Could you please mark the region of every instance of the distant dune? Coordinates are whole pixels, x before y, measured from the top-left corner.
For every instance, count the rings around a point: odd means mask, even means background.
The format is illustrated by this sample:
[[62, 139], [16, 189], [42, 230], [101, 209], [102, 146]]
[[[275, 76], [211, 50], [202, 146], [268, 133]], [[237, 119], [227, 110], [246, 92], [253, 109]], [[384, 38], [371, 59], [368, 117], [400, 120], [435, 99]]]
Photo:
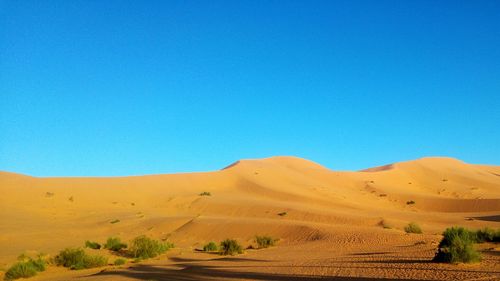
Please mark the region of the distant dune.
[[[12, 263], [23, 251], [39, 251], [52, 254], [65, 247], [82, 245], [85, 240], [103, 240], [115, 234], [126, 240], [142, 234], [174, 241], [179, 248], [189, 252], [207, 242], [232, 237], [250, 244], [255, 234], [264, 233], [281, 238], [280, 247], [296, 254], [297, 263], [311, 259], [301, 245], [310, 245], [316, 249], [329, 249], [333, 244], [340, 251], [362, 248], [368, 252], [385, 243], [396, 249], [393, 243], [408, 244], [412, 240], [400, 230], [410, 221], [418, 222], [428, 236], [422, 236], [423, 241], [435, 241], [438, 234], [448, 226], [462, 225], [474, 228], [487, 226], [500, 227], [498, 220], [480, 218], [497, 218], [500, 213], [500, 166], [473, 165], [451, 158], [426, 158], [387, 165], [356, 172], [343, 172], [333, 171], [311, 161], [294, 157], [273, 157], [265, 159], [241, 160], [215, 172], [102, 178], [92, 177], [40, 178], [0, 171], [0, 264], [5, 266]], [[277, 260], [287, 260], [276, 250], [271, 250]], [[381, 221], [391, 225], [389, 230], [381, 227]], [[418, 271], [416, 277], [433, 277]], [[112, 280], [98, 275], [96, 280]], [[199, 196], [203, 192], [210, 192], [211, 196]], [[303, 271], [321, 275], [320, 271]], [[435, 245], [425, 249], [430, 253]], [[324, 262], [324, 256], [314, 256]]]

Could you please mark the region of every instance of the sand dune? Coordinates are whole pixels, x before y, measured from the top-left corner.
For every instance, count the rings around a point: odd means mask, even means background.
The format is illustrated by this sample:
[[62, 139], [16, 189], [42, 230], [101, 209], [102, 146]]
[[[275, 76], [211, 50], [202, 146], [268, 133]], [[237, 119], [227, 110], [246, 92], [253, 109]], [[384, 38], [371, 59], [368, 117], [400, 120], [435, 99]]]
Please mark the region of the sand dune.
[[[185, 256], [197, 255], [191, 251], [206, 242], [230, 237], [238, 239], [244, 244], [250, 244], [255, 234], [269, 234], [281, 239], [279, 247], [269, 251], [269, 258], [279, 265], [282, 253], [276, 249], [287, 249], [289, 254], [281, 260], [301, 265], [309, 263], [314, 259], [322, 259], [323, 270], [295, 272], [312, 276], [333, 276], [332, 267], [327, 270], [324, 259], [329, 255], [336, 260], [344, 258], [338, 253], [371, 252], [385, 248], [398, 250], [397, 245], [410, 245], [418, 239], [425, 241], [424, 245], [411, 248], [424, 256], [430, 256], [442, 230], [452, 225], [462, 225], [474, 228], [487, 226], [500, 227], [499, 221], [469, 218], [494, 217], [500, 213], [500, 167], [468, 164], [452, 158], [427, 158], [387, 165], [355, 172], [332, 171], [314, 162], [294, 157], [273, 157], [265, 159], [240, 160], [219, 171], [200, 173], [103, 178], [92, 177], [40, 178], [0, 171], [0, 250], [0, 264], [6, 266], [14, 261], [19, 254], [25, 251], [40, 251], [52, 254], [65, 247], [79, 246], [88, 239], [101, 241], [116, 234], [126, 240], [141, 234], [172, 240]], [[500, 268], [488, 265], [500, 260], [494, 257], [482, 263], [475, 274], [459, 276], [482, 277], [487, 272], [492, 276], [498, 276]], [[425, 234], [420, 237], [405, 235], [401, 230], [409, 221], [416, 221], [423, 227]], [[75, 274], [60, 270], [45, 273], [36, 278], [51, 280], [66, 280]], [[433, 279], [433, 275], [416, 270], [408, 271], [412, 278]], [[337, 272], [337, 276], [356, 276], [360, 278], [369, 270], [353, 270], [349, 273]], [[273, 274], [292, 278], [279, 270], [274, 271], [267, 269], [258, 274]], [[124, 274], [111, 277], [137, 281], [137, 276]], [[91, 280], [115, 280], [108, 275], [97, 275]], [[246, 254], [265, 260], [265, 251]], [[316, 248], [320, 252], [306, 254], [305, 245]], [[383, 229], [380, 224], [382, 220], [391, 225], [392, 229]], [[376, 270], [371, 273], [391, 277], [391, 271], [383, 273]], [[239, 279], [230, 274], [219, 279]], [[164, 266], [176, 264], [172, 257]], [[204, 191], [210, 192], [212, 196], [199, 196]], [[185, 277], [197, 275], [188, 271]], [[333, 246], [339, 251], [331, 254]]]

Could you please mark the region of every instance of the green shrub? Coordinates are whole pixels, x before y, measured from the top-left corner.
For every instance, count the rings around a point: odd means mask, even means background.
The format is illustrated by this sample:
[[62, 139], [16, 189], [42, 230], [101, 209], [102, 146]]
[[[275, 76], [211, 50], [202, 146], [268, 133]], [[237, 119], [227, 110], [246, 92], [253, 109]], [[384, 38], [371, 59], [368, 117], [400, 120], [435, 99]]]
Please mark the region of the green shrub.
[[281, 212], [277, 214], [280, 216], [286, 216], [287, 214], [287, 212]]
[[4, 278], [6, 280], [12, 280], [20, 278], [26, 278], [31, 277], [35, 275], [39, 272], [45, 271], [46, 267], [46, 261], [39, 257], [36, 259], [28, 258], [23, 255], [20, 257], [22, 260], [16, 263], [9, 268], [6, 272]]
[[120, 220], [118, 219], [116, 219], [112, 221], [109, 223], [114, 224], [120, 222]]
[[133, 257], [136, 258], [144, 259], [156, 257], [156, 256], [161, 254], [174, 247], [173, 243], [163, 243], [159, 241], [152, 239], [143, 235], [133, 239], [131, 243], [130, 252]]
[[412, 222], [408, 224], [404, 229], [406, 233], [412, 233], [421, 234], [422, 232], [422, 231], [419, 225], [413, 222]]
[[473, 247], [473, 242], [477, 240], [475, 233], [466, 229], [462, 227], [453, 227], [445, 230], [443, 234], [443, 238], [438, 246], [438, 250], [433, 260], [439, 262], [457, 263], [460, 262], [468, 263], [477, 262], [481, 260], [480, 253], [476, 251]]
[[386, 220], [383, 219], [377, 224], [383, 227], [385, 229], [389, 229], [393, 228], [391, 226]]
[[67, 267], [75, 270], [84, 269], [103, 266], [107, 264], [108, 261], [106, 257], [101, 256], [97, 255], [90, 255], [86, 254], [84, 250], [80, 248], [68, 248], [63, 250], [56, 256], [54, 260], [57, 265]]
[[494, 242], [495, 238], [495, 237], [498, 232], [496, 232], [492, 229], [487, 227], [486, 228], [478, 230], [475, 233], [475, 242], [479, 243], [488, 242]]
[[275, 239], [269, 236], [256, 236], [255, 239], [256, 244], [257, 242], [258, 248], [267, 248], [271, 246], [274, 246], [277, 239]]
[[87, 240], [85, 243], [85, 247], [93, 249], [100, 249], [101, 247], [101, 245], [99, 243], [90, 241]]
[[218, 250], [217, 244], [216, 243], [211, 241], [212, 242], [210, 242], [203, 246], [203, 251], [208, 252], [213, 252]]
[[409, 205], [415, 204], [415, 201], [411, 200], [409, 201], [407, 201], [406, 204]]
[[236, 240], [230, 239], [226, 239], [220, 243], [220, 253], [223, 255], [233, 255], [240, 254], [243, 252], [242, 248], [238, 243]]
[[122, 249], [123, 249], [127, 248], [127, 244], [121, 242], [121, 239], [117, 237], [109, 237], [107, 240], [106, 245], [105, 243], [104, 248], [108, 249], [112, 251], [119, 251]]
[[200, 193], [199, 196], [211, 196], [211, 193], [209, 192], [205, 192], [207, 191]]
[[20, 278], [26, 278], [31, 277], [37, 274], [38, 270], [31, 263], [27, 262], [17, 262], [9, 268], [5, 274], [4, 280], [12, 280]]
[[118, 266], [121, 265], [125, 264], [126, 263], [126, 259], [120, 258], [119, 258], [114, 261], [114, 265]]

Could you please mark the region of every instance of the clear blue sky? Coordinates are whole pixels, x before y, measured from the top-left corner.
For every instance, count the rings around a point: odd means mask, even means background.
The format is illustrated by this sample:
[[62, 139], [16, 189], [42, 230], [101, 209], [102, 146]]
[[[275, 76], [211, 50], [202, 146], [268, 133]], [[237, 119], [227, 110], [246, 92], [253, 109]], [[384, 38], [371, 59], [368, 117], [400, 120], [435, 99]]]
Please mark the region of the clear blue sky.
[[108, 175], [127, 175], [216, 170], [240, 158], [257, 158], [278, 155], [293, 155], [310, 159], [333, 169], [350, 170], [427, 156], [450, 156], [474, 163], [500, 164], [500, 1], [153, 1], [26, 1], [0, 0], [0, 169], [39, 176]]

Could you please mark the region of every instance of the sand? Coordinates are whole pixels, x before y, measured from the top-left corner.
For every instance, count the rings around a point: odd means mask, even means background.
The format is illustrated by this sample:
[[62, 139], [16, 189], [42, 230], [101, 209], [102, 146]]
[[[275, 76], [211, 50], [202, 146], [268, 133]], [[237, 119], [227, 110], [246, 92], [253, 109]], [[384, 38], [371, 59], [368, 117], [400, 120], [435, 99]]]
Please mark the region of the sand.
[[[430, 263], [444, 229], [455, 224], [472, 228], [500, 227], [500, 167], [468, 164], [452, 158], [426, 158], [378, 167], [356, 172], [333, 171], [311, 161], [294, 157], [273, 157], [265, 159], [240, 160], [219, 171], [214, 172], [103, 178], [84, 177], [40, 178], [0, 171], [0, 268], [8, 268], [22, 252], [42, 252], [54, 255], [63, 248], [81, 246], [87, 240], [104, 242], [108, 236], [119, 236], [125, 241], [142, 234], [158, 239], [167, 239], [177, 246], [165, 256], [138, 264], [132, 264], [119, 268], [112, 267], [78, 271], [52, 267], [30, 280], [209, 280], [313, 280], [326, 277], [331, 280], [367, 280], [390, 279], [438, 280], [500, 280], [500, 254], [498, 246], [483, 244], [483, 262], [471, 265], [451, 265]], [[225, 238], [235, 238], [245, 246], [251, 245], [256, 234], [265, 234], [281, 239], [276, 247], [262, 250], [250, 250], [232, 258], [195, 251], [209, 241], [219, 241]], [[410, 222], [418, 222], [425, 234], [406, 234], [402, 229]], [[199, 196], [203, 192], [210, 192], [211, 196]]]

